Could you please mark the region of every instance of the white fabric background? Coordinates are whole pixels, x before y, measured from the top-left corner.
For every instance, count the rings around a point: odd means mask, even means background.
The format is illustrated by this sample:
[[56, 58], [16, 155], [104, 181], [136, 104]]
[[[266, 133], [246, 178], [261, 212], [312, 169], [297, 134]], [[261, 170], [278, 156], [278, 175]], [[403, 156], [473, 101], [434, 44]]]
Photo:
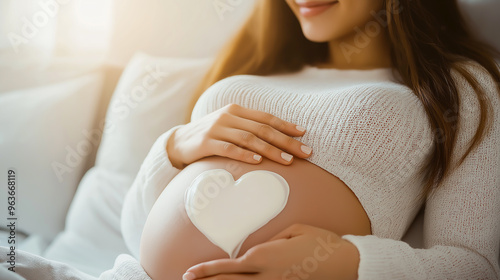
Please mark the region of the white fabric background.
[[121, 253], [128, 253], [120, 231], [120, 217], [124, 198], [152, 144], [161, 134], [176, 125], [184, 123], [188, 105], [197, 84], [211, 63], [212, 59], [158, 58], [139, 53], [133, 57], [122, 76], [110, 103], [106, 118], [106, 124], [95, 166], [88, 171], [81, 182], [68, 214], [65, 229], [52, 243], [43, 254], [47, 258], [70, 264], [89, 274], [96, 276], [113, 265], [115, 258]]

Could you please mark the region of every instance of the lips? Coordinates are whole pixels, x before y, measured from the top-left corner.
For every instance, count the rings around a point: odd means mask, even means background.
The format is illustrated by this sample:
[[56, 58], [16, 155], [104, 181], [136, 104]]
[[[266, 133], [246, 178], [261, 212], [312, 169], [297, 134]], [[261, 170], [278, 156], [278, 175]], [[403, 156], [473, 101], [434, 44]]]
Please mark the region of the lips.
[[295, 2], [299, 7], [299, 11], [302, 15], [307, 17], [310, 16], [314, 16], [322, 13], [334, 5], [338, 3], [338, 1], [314, 1], [296, 0]]

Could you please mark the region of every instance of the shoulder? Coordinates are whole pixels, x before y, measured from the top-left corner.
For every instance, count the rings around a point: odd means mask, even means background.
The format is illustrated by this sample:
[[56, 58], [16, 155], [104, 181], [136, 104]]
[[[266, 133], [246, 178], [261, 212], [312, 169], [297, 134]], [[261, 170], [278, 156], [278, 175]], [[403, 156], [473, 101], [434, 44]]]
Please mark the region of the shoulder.
[[272, 83], [272, 79], [266, 76], [248, 75], [232, 75], [234, 76], [227, 77], [218, 81], [209, 87], [200, 97], [200, 99], [210, 99], [215, 97], [215, 95], [219, 96], [223, 94], [238, 91], [243, 91], [256, 88], [257, 87], [261, 87], [267, 84]]
[[[500, 116], [500, 85], [496, 79], [481, 65], [474, 61], [467, 61], [455, 64], [451, 71], [459, 97], [460, 104], [458, 112], [460, 120], [470, 128], [479, 126], [479, 119], [481, 114], [484, 110], [481, 105], [488, 107], [489, 115], [497, 126]], [[482, 89], [482, 94], [477, 91]], [[455, 113], [457, 108], [454, 108]]]
[[[480, 105], [481, 101], [486, 101], [486, 105], [490, 107], [494, 112], [494, 116], [495, 114], [498, 118], [500, 106], [500, 83], [481, 65], [474, 61], [467, 61], [465, 62], [457, 63], [451, 71], [459, 96], [461, 105], [461, 109], [465, 109], [464, 114], [468, 113], [477, 114], [481, 109]], [[479, 89], [483, 90], [484, 95], [479, 95], [477, 91]], [[457, 69], [461, 69], [467, 73], [463, 73]], [[476, 87], [473, 83], [477, 83]]]
[[[478, 63], [473, 61], [467, 61], [456, 65], [467, 72], [465, 75], [455, 68], [451, 70], [459, 96], [460, 105], [458, 112], [458, 120], [457, 149], [465, 152], [471, 142], [475, 136], [477, 130], [481, 124], [481, 114], [487, 112], [486, 118], [486, 123], [487, 133], [481, 146], [495, 147], [499, 145], [500, 137], [500, 94], [499, 85], [495, 78], [482, 66]], [[477, 89], [481, 89], [484, 94], [478, 94]], [[471, 84], [469, 80], [476, 83], [477, 87]], [[480, 105], [487, 106], [488, 111], [483, 110], [486, 109]], [[453, 114], [457, 113], [455, 108]], [[468, 80], [466, 76], [470, 76]]]
[[254, 75], [246, 74], [234, 75], [220, 80], [212, 85], [211, 87], [219, 89], [224, 88], [231, 88], [244, 86], [259, 85], [273, 85], [274, 83], [278, 83], [283, 80], [288, 80], [295, 75], [293, 73], [285, 73], [287, 74], [264, 75]]
[[472, 80], [478, 84], [481, 89], [490, 97], [496, 96], [498, 99], [499, 95], [499, 84], [491, 74], [481, 65], [474, 61], [470, 60], [464, 62], [456, 63], [451, 70], [452, 77], [453, 77], [457, 87], [458, 91], [463, 94], [477, 93], [467, 78], [458, 69], [463, 69]]
[[218, 97], [227, 93], [245, 89], [253, 83], [251, 81], [254, 77], [250, 75], [235, 75], [233, 76], [227, 77], [216, 82], [204, 91], [197, 101], [197, 105], [199, 104], [205, 106], [205, 103], [212, 101]]
[[262, 80], [263, 79], [267, 78], [267, 76], [263, 76], [251, 75], [246, 74], [244, 75], [234, 75], [220, 80], [213, 85], [214, 86], [228, 86], [241, 83], [248, 83]]

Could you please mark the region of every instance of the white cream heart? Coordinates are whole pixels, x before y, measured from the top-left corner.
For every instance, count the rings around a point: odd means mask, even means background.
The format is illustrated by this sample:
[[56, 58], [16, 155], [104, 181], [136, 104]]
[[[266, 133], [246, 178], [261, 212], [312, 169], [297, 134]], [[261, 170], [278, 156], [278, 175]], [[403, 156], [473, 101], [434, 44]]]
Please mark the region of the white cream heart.
[[223, 169], [214, 169], [205, 171], [197, 176], [186, 191], [185, 196], [185, 208], [189, 217], [194, 225], [213, 243], [229, 254], [230, 258], [236, 258], [241, 246], [248, 236], [266, 224], [283, 210], [288, 200], [289, 188], [287, 181], [277, 173], [265, 170], [257, 170], [249, 172], [243, 175], [235, 182], [232, 174]]

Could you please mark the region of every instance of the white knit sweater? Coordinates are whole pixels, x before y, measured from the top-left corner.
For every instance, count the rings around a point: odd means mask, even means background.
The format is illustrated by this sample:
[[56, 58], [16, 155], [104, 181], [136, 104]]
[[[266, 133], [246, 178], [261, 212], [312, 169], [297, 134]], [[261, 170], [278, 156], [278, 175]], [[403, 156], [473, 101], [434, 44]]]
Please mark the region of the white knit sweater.
[[[422, 104], [409, 88], [395, 82], [390, 69], [364, 70], [341, 70], [306, 67], [300, 72], [262, 77], [246, 75], [234, 76], [217, 82], [201, 96], [192, 113], [193, 121], [230, 103], [270, 113], [278, 117], [307, 128], [306, 135], [295, 138], [313, 148], [314, 152], [307, 160], [340, 178], [357, 196], [370, 218], [373, 236], [342, 236], [356, 245], [360, 253], [359, 279], [499, 279], [500, 218], [500, 100], [494, 81], [478, 65], [470, 65], [475, 77], [486, 90], [494, 109], [494, 124], [484, 141], [472, 152], [461, 166], [453, 171], [426, 203], [424, 233], [425, 249], [414, 249], [400, 240], [422, 205], [417, 199], [423, 184], [423, 175], [417, 172], [432, 151], [434, 137], [440, 137], [439, 131], [432, 132]], [[122, 217], [122, 231], [127, 244], [137, 258], [141, 231], [156, 198], [156, 190], [164, 188], [180, 170], [172, 167], [165, 150], [167, 138], [180, 126], [176, 126], [162, 135], [151, 149], [125, 201]], [[461, 98], [459, 132], [453, 159], [455, 163], [465, 150], [478, 125], [479, 107], [475, 93], [461, 76], [454, 74]], [[449, 110], [447, 117], [453, 117], [453, 110]]]

